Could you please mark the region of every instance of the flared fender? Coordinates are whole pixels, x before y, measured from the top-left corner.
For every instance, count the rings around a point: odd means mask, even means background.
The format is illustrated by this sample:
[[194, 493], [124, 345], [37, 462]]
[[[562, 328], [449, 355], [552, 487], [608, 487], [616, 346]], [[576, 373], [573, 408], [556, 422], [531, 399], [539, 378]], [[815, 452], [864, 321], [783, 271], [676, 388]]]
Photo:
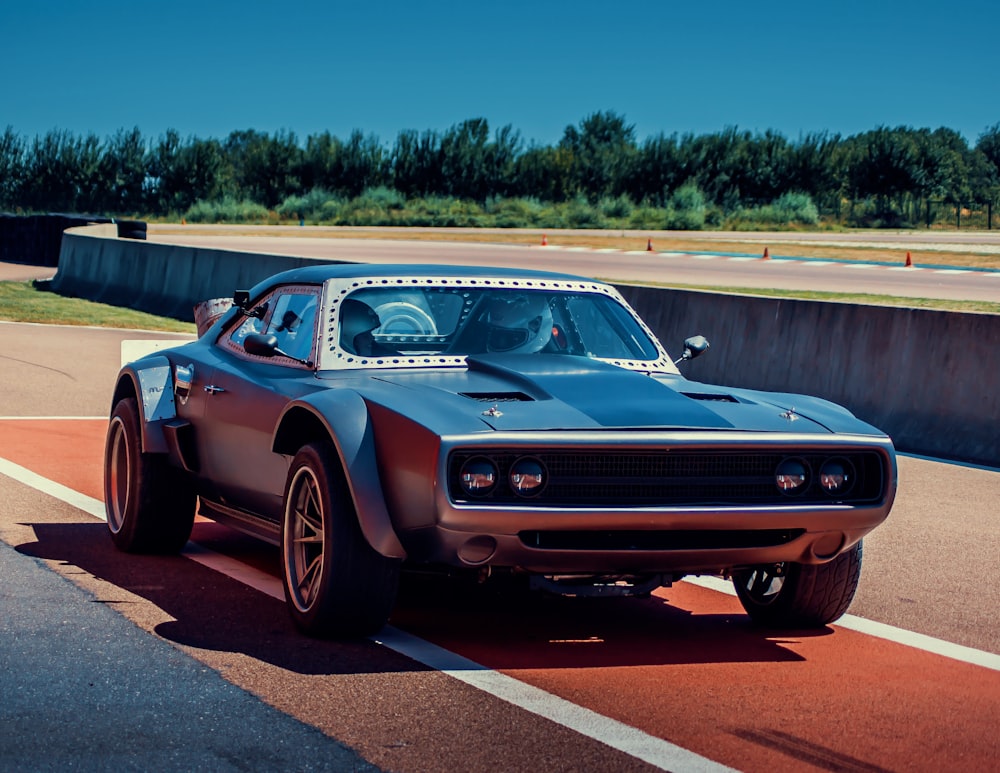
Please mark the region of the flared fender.
[[316, 439], [316, 427], [321, 424], [338, 453], [363, 534], [371, 546], [384, 557], [405, 559], [406, 553], [394, 531], [382, 492], [375, 451], [375, 436], [366, 403], [358, 393], [345, 389], [322, 391], [289, 404], [280, 417], [274, 439], [274, 451], [293, 455], [303, 443]]

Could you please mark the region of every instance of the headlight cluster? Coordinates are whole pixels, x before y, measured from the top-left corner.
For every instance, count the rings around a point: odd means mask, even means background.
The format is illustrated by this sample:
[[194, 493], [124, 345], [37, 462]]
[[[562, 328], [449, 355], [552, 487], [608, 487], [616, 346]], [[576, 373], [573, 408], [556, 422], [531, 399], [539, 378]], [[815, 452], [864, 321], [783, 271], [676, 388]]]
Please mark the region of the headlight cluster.
[[[789, 457], [780, 462], [775, 471], [775, 483], [779, 491], [787, 495], [797, 495], [807, 490], [813, 480], [813, 469], [807, 461], [801, 458]], [[821, 489], [831, 496], [846, 494], [854, 484], [855, 472], [852, 463], [843, 457], [832, 457], [821, 462], [818, 472], [818, 482]]]
[[[495, 462], [487, 457], [478, 456], [468, 459], [462, 466], [459, 473], [459, 480], [462, 488], [469, 496], [482, 497], [491, 493], [496, 487], [500, 478], [500, 474]], [[511, 490], [520, 497], [530, 498], [540, 493], [547, 483], [548, 474], [543, 464], [537, 458], [525, 456], [514, 461], [507, 474], [507, 482]]]

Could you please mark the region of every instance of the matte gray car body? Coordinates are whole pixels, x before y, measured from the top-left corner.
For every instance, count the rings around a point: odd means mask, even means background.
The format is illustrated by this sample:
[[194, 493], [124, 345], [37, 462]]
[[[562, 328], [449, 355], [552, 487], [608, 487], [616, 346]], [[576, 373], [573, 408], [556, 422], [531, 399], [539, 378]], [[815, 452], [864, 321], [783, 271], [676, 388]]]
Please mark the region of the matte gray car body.
[[[303, 602], [293, 588], [313, 580], [296, 574], [295, 542], [288, 537], [303, 466], [312, 473], [319, 463], [303, 449], [330, 449], [330, 484], [344, 499], [321, 504], [319, 522], [349, 519], [372, 552], [373, 574], [393, 590], [399, 564], [536, 576], [549, 588], [591, 586], [599, 592], [642, 590], [698, 573], [749, 577], [741, 597], [752, 615], [776, 623], [829, 621], [788, 589], [797, 573], [851, 556], [860, 568], [860, 539], [888, 516], [897, 485], [891, 440], [838, 405], [816, 398], [713, 386], [684, 379], [659, 341], [611, 287], [592, 280], [542, 272], [426, 266], [339, 265], [296, 269], [258, 284], [196, 341], [127, 364], [120, 373], [111, 408], [134, 398], [143, 452], [138, 462], [121, 453], [107, 458], [117, 477], [145, 474], [144, 462], [168, 468], [198, 494], [201, 513], [284, 547], [289, 598], [295, 620], [307, 634], [349, 635], [378, 629], [392, 603], [382, 598], [379, 614], [358, 624], [348, 601], [326, 603], [325, 578]], [[347, 561], [329, 535], [310, 557], [325, 567]], [[126, 420], [108, 443], [122, 449]], [[838, 616], [853, 595], [856, 577], [837, 607]], [[127, 516], [129, 503], [122, 493], [117, 507]], [[363, 570], [356, 582], [373, 584]], [[119, 548], [140, 549], [118, 538]]]

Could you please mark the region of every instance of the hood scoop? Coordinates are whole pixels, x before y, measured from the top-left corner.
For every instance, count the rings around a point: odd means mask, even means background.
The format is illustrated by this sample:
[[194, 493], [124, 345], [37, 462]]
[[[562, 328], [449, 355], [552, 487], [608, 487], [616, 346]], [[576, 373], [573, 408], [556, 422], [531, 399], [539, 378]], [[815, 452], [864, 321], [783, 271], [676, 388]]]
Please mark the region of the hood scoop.
[[[598, 425], [609, 428], [670, 427], [717, 429], [731, 429], [732, 424], [697, 400], [690, 399], [649, 376], [589, 358], [557, 354], [488, 354], [468, 356], [467, 360], [469, 371], [488, 374], [522, 390], [533, 401], [556, 400], [588, 417]], [[495, 394], [515, 394], [519, 392], [496, 390]]]
[[491, 392], [458, 392], [462, 396], [480, 402], [495, 404], [500, 403], [523, 402], [531, 402], [535, 399], [522, 392], [516, 392], [493, 391]]
[[705, 393], [681, 392], [684, 396], [694, 400], [710, 402], [718, 402], [737, 403], [740, 401], [731, 395], [719, 393]]

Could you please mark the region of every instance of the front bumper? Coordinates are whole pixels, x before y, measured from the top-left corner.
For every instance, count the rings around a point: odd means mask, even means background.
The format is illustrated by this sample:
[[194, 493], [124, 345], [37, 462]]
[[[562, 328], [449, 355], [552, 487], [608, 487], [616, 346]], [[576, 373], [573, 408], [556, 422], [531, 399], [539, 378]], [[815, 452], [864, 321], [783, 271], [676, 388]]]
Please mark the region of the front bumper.
[[[741, 567], [782, 562], [814, 564], [831, 560], [884, 521], [890, 512], [896, 488], [895, 456], [888, 437], [804, 435], [729, 433], [654, 433], [637, 440], [634, 432], [612, 440], [604, 432], [597, 438], [575, 437], [553, 444], [551, 435], [441, 439], [432, 513], [406, 514], [397, 522], [399, 535], [411, 562], [470, 567], [508, 567], [541, 574], [627, 573], [718, 573]], [[448, 460], [451, 453], [503, 448], [529, 454], [540, 447], [605, 452], [612, 454], [689, 451], [696, 448], [700, 453], [746, 451], [798, 454], [876, 453], [881, 461], [881, 480], [878, 496], [861, 503], [780, 500], [763, 504], [757, 502], [696, 505], [676, 502], [625, 506], [600, 503], [583, 506], [547, 506], [544, 502], [496, 503], [457, 501], [450, 493]]]

